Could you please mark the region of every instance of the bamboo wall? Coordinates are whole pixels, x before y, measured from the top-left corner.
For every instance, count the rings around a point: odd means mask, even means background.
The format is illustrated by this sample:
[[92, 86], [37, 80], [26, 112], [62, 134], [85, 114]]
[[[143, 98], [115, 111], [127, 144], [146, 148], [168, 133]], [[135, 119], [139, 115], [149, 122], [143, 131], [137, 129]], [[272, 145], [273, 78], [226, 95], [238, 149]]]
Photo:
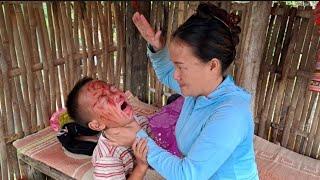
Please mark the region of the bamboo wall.
[[76, 81], [85, 75], [107, 80], [120, 86], [120, 79], [123, 75], [122, 69], [124, 61], [124, 55], [119, 53], [119, 49], [124, 46], [123, 11], [123, 3], [99, 2], [49, 2], [45, 3], [39, 2], [28, 3], [22, 2], [1, 2], [0, 17], [0, 35], [1, 40], [0, 47], [0, 108], [0, 133], [1, 165], [2, 179], [13, 179], [14, 174], [19, 178], [19, 172], [15, 155], [11, 142], [16, 139], [35, 132], [48, 126], [50, 115], [59, 108], [63, 107], [67, 94], [71, 89]]
[[[0, 150], [2, 179], [13, 179], [14, 175], [19, 178], [18, 164], [15, 155], [14, 149], [11, 144], [14, 140], [35, 132], [48, 126], [50, 114], [59, 108], [63, 107], [66, 96], [77, 80], [86, 75], [103, 79], [115, 84], [122, 89], [125, 87], [125, 47], [126, 31], [125, 22], [132, 19], [126, 16], [126, 7], [131, 3], [97, 2], [49, 2], [45, 3], [35, 2], [30, 3], [20, 2], [2, 2], [0, 12]], [[318, 148], [320, 143], [319, 102], [319, 94], [308, 91], [307, 86], [314, 68], [316, 51], [319, 43], [319, 37], [313, 24], [312, 12], [310, 7], [296, 9], [278, 5], [272, 9], [268, 31], [266, 35], [266, 44], [257, 91], [255, 111], [256, 133], [265, 138], [301, 153], [318, 159]], [[153, 27], [160, 27], [165, 30], [167, 42], [170, 34], [192, 14], [197, 7], [198, 2], [152, 2], [150, 19]], [[218, 5], [241, 16], [241, 27], [242, 31], [235, 61], [230, 68], [228, 72], [234, 75], [236, 82], [241, 82], [239, 78], [243, 69], [243, 52], [244, 36], [247, 32], [250, 4], [240, 4], [228, 2], [214, 2]], [[167, 96], [174, 92], [162, 86], [156, 78], [154, 72], [149, 63], [148, 68], [149, 103], [159, 106], [163, 105]]]
[[284, 5], [275, 5], [272, 9], [267, 36], [266, 46], [260, 72], [256, 100], [256, 113], [255, 117], [256, 127], [256, 133], [260, 136], [273, 142], [278, 143], [287, 148], [314, 158], [319, 158], [320, 131], [319, 114], [320, 110], [319, 97], [319, 93], [312, 92], [307, 89], [310, 82], [311, 76], [315, 69], [316, 56], [316, 52], [319, 47], [319, 34], [314, 22], [313, 12], [311, 7], [306, 7], [290, 8]]

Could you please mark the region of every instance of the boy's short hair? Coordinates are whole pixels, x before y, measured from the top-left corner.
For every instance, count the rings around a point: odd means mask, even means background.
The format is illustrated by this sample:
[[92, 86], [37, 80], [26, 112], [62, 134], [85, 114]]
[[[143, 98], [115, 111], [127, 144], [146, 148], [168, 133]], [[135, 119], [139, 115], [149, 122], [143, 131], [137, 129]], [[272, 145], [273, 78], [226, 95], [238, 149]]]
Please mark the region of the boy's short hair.
[[74, 87], [68, 95], [67, 99], [66, 104], [67, 111], [70, 117], [76, 122], [81, 125], [85, 127], [88, 127], [89, 119], [86, 118], [88, 117], [84, 114], [84, 110], [80, 106], [78, 101], [79, 99], [79, 94], [82, 87], [85, 87], [83, 86], [94, 79], [89, 77], [84, 77], [77, 82]]

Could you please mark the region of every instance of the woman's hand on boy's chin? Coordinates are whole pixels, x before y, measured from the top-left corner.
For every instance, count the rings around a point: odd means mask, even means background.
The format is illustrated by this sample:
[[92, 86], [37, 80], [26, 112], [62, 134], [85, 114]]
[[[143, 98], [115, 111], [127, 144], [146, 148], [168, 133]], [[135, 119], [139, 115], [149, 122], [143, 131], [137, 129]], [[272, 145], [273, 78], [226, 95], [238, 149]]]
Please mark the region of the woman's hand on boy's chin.
[[136, 134], [141, 128], [137, 122], [135, 121], [133, 121], [131, 122], [125, 126], [117, 128], [110, 128], [105, 130], [104, 133], [104, 134], [109, 140], [108, 144], [112, 146], [122, 146], [131, 147], [136, 138]]

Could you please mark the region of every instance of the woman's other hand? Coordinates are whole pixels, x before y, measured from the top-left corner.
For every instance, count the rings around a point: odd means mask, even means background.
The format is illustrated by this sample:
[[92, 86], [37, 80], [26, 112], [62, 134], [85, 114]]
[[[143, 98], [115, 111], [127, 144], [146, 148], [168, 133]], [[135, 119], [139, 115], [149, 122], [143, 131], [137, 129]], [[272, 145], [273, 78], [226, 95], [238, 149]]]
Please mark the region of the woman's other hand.
[[133, 15], [132, 19], [135, 25], [144, 39], [151, 45], [155, 51], [158, 51], [162, 49], [165, 45], [164, 39], [161, 35], [161, 31], [159, 29], [156, 33], [155, 31], [151, 26], [150, 24], [143, 15], [138, 12], [137, 12]]
[[136, 121], [132, 121], [132, 122], [125, 126], [117, 128], [111, 128], [107, 129], [104, 131], [104, 135], [109, 139], [109, 145], [116, 146], [122, 146], [131, 147], [134, 142], [135, 138], [136, 138], [136, 134], [141, 128], [137, 122]]

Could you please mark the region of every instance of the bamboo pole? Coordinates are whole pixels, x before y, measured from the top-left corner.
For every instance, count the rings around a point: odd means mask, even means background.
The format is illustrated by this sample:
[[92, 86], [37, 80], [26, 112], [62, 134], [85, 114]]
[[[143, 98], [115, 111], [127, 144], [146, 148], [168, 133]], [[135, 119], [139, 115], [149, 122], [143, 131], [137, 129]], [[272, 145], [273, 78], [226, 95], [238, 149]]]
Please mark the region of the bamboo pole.
[[61, 7], [60, 5], [65, 2], [59, 2], [58, 6], [57, 4], [58, 17], [59, 29], [61, 41], [61, 48], [62, 52], [61, 56], [64, 60], [65, 63], [64, 64], [63, 72], [61, 74], [63, 77], [64, 84], [66, 85], [66, 89], [63, 89], [64, 100], [65, 99], [66, 99], [68, 93], [71, 89], [69, 82], [70, 82], [69, 78], [70, 78], [68, 75], [70, 72], [67, 71], [70, 69], [69, 66], [68, 59], [67, 54], [68, 56], [66, 44], [66, 39], [64, 31], [64, 27], [62, 17]]
[[12, 42], [11, 44], [8, 37], [7, 28], [9, 31], [10, 23], [11, 25], [10, 20], [8, 25], [8, 22], [6, 27], [3, 11], [1, 8], [0, 13], [0, 29], [1, 37], [2, 41], [1, 42], [3, 46], [3, 51], [2, 53], [4, 57], [1, 61], [1, 65], [2, 73], [1, 75], [3, 80], [2, 79], [4, 86], [4, 95], [5, 95], [4, 99], [1, 103], [3, 111], [5, 118], [6, 121], [3, 123], [4, 131], [5, 134], [13, 134], [14, 132], [13, 117], [13, 113], [11, 103], [10, 105], [12, 95], [10, 89], [9, 91], [8, 70], [9, 68], [12, 69], [11, 58], [10, 53], [10, 49]]
[[56, 44], [55, 34], [53, 18], [52, 12], [53, 10], [53, 3], [49, 2], [51, 3], [47, 3], [47, 10], [49, 27], [48, 28], [50, 31], [51, 52], [51, 55], [52, 59], [50, 65], [52, 73], [52, 82], [53, 80], [52, 86], [51, 86], [53, 90], [51, 93], [52, 94], [51, 101], [51, 110], [52, 112], [50, 114], [56, 111], [58, 106], [58, 108], [61, 108], [62, 107], [60, 95], [59, 90], [59, 84], [58, 69], [54, 64], [55, 64], [55, 60], [57, 59]]
[[[80, 52], [79, 35], [79, 20], [81, 23], [80, 19], [79, 14], [80, 16], [80, 9], [79, 4], [78, 2], [74, 2], [74, 13], [73, 30], [74, 48], [74, 53], [78, 53]], [[81, 76], [81, 69], [80, 65], [81, 63], [81, 59], [79, 60], [75, 60], [75, 78], [75, 82], [79, 80]]]
[[[40, 62], [38, 49], [36, 33], [36, 25], [37, 27], [36, 21], [34, 18], [30, 18], [30, 33], [31, 41], [32, 55], [31, 59], [32, 59], [33, 64], [39, 63]], [[32, 119], [32, 132], [37, 131], [37, 124], [38, 126], [37, 119], [37, 104], [41, 102], [36, 100], [38, 99], [36, 97], [40, 94], [36, 93], [34, 98], [35, 100], [34, 109], [35, 107], [35, 119]], [[32, 4], [28, 4], [27, 6], [29, 17], [34, 17], [34, 9]], [[34, 72], [33, 75], [33, 79], [34, 77], [35, 81], [39, 81], [41, 79], [40, 76], [39, 72]], [[35, 92], [39, 92], [35, 87]], [[34, 82], [34, 86], [36, 83], [37, 82]], [[39, 75], [39, 79], [38, 77]]]
[[93, 48], [92, 35], [92, 31], [90, 25], [91, 24], [90, 21], [89, 16], [91, 13], [90, 7], [88, 3], [86, 3], [86, 7], [88, 12], [86, 13], [84, 13], [84, 19], [83, 21], [84, 31], [86, 38], [87, 50], [88, 54], [87, 65], [87, 76], [93, 76], [93, 70], [94, 66], [93, 61]]
[[[39, 123], [40, 123], [39, 126], [41, 129], [45, 127], [44, 120], [46, 118], [42, 116], [42, 114], [46, 114], [47, 108], [47, 99], [43, 89], [45, 88], [43, 82], [42, 84], [44, 77], [43, 79], [42, 73], [39, 71], [35, 73], [35, 91], [38, 92], [36, 96], [36, 100], [37, 104], [36, 105], [38, 112], [38, 114], [41, 114], [41, 116], [37, 118]], [[29, 6], [29, 11], [30, 17], [37, 17], [35, 18], [31, 18], [30, 20], [32, 45], [33, 53], [33, 61], [36, 63], [40, 62], [40, 55], [38, 50], [37, 35], [38, 35], [40, 41], [41, 31], [41, 29], [39, 29], [39, 25], [37, 20], [38, 16], [38, 12], [36, 11], [37, 7], [33, 4], [34, 5]], [[41, 47], [41, 41], [38, 42], [40, 42], [39, 46]]]
[[[23, 47], [24, 61], [27, 73], [27, 77], [28, 89], [30, 97], [34, 97], [35, 96], [34, 85], [32, 74], [31, 67], [32, 64], [30, 60], [31, 58], [31, 54], [29, 34], [27, 34], [26, 25], [23, 20], [22, 12], [21, 10], [21, 6], [15, 4], [15, 12], [17, 16], [17, 24], [20, 31], [21, 41]], [[30, 116], [32, 115], [31, 114], [30, 110], [31, 104], [29, 103], [35, 104], [34, 99], [35, 98], [31, 98], [31, 101], [26, 105], [27, 109], [27, 112], [23, 112], [24, 111], [25, 110], [20, 109], [23, 113], [22, 112], [22, 116], [23, 116], [26, 115], [24, 113], [28, 113], [26, 120], [22, 117], [22, 121], [23, 129], [26, 135], [30, 134], [30, 130], [31, 118], [35, 118]], [[25, 102], [28, 103], [28, 100]]]
[[[92, 4], [92, 11], [93, 29], [93, 42], [94, 50], [98, 50], [100, 49], [99, 38], [99, 31], [98, 14], [98, 7], [97, 3], [101, 3], [99, 2], [95, 2], [93, 3]], [[99, 54], [95, 56], [96, 66], [96, 73], [98, 78], [101, 79], [102, 77], [102, 65], [101, 61], [102, 59], [101, 54]]]
[[[86, 39], [84, 31], [84, 19], [85, 13], [84, 11], [85, 7], [85, 3], [83, 3], [79, 4], [79, 5], [81, 9], [80, 13], [81, 13], [80, 21], [79, 25], [80, 29], [80, 33], [81, 37], [82, 47], [81, 47], [83, 52], [87, 52]], [[87, 59], [85, 56], [82, 60], [82, 73], [83, 75], [87, 75], [88, 74], [88, 70], [87, 67], [88, 67], [87, 63]]]
[[68, 72], [68, 83], [69, 87], [68, 90], [69, 92], [72, 88], [74, 84], [74, 74], [73, 53], [72, 48], [73, 50], [72, 44], [72, 40], [70, 39], [71, 35], [71, 30], [69, 29], [68, 20], [68, 16], [66, 13], [65, 3], [61, 3], [60, 6], [61, 10], [62, 22], [64, 28], [64, 34], [65, 38], [66, 38], [64, 43], [66, 44], [66, 50], [64, 54], [65, 59], [66, 57], [66, 61]]
[[[13, 97], [13, 98], [17, 98], [20, 114], [20, 120], [15, 119], [14, 124], [15, 122], [15, 128], [17, 133], [21, 136], [23, 132], [22, 122], [25, 122], [27, 117], [28, 117], [26, 109], [26, 104], [30, 104], [29, 98], [28, 89], [28, 84], [26, 74], [26, 67], [24, 61], [25, 61], [22, 48], [21, 41], [18, 29], [17, 20], [14, 12], [14, 8], [13, 5], [9, 5], [11, 16], [11, 20], [13, 32], [13, 38], [15, 46], [16, 56], [20, 67], [22, 71], [21, 77], [21, 81], [15, 81], [15, 84], [17, 92], [17, 97]], [[22, 92], [21, 88], [21, 84], [23, 89], [26, 89]]]
[[121, 73], [121, 69], [125, 69], [123, 67], [125, 63], [125, 36], [123, 32], [124, 32], [122, 21], [124, 15], [123, 12], [118, 3], [114, 3], [115, 9], [115, 13], [116, 21], [115, 19], [117, 34], [117, 45], [118, 43], [117, 50], [117, 58], [116, 77], [118, 77], [118, 79], [116, 81], [116, 86], [119, 87], [120, 87], [120, 81]]
[[[30, 93], [30, 121], [29, 119], [30, 127], [30, 133], [32, 133], [36, 131], [37, 129], [36, 125], [37, 126], [36, 103], [35, 95], [34, 82], [34, 71], [33, 73], [31, 69], [31, 75], [29, 71], [29, 81], [32, 81]], [[33, 61], [33, 57], [32, 44], [30, 37], [31, 31], [31, 27], [29, 19], [30, 19], [30, 14], [28, 9], [30, 5], [31, 4], [23, 4], [23, 5], [25, 28], [27, 39], [26, 43], [28, 43], [29, 59], [29, 63], [32, 65], [36, 63]], [[32, 67], [27, 67], [30, 68]]]
[[101, 62], [102, 70], [101, 79], [107, 80], [107, 63], [109, 58], [108, 47], [108, 41], [109, 43], [108, 37], [109, 33], [108, 32], [108, 27], [106, 27], [107, 25], [105, 15], [103, 11], [104, 11], [104, 5], [103, 5], [100, 3], [98, 3], [98, 21], [100, 25], [100, 32], [102, 44], [102, 48], [103, 52], [101, 58]]
[[[8, 163], [7, 155], [6, 146], [4, 138], [6, 134], [5, 130], [6, 124], [5, 115], [7, 112], [5, 107], [6, 107], [5, 101], [6, 97], [6, 96], [4, 92], [7, 88], [4, 86], [9, 83], [7, 81], [6, 83], [4, 78], [7, 78], [7, 65], [4, 60], [6, 55], [5, 54], [3, 47], [1, 47], [0, 50], [0, 76], [0, 99], [2, 111], [0, 113], [0, 159], [1, 175], [2, 179], [8, 179], [8, 166], [7, 161]], [[3, 25], [3, 12], [1, 8], [0, 13], [0, 24]], [[6, 26], [1, 26], [1, 35], [3, 38], [3, 28]]]
[[[63, 99], [66, 97], [67, 83], [66, 85], [65, 75], [64, 64], [61, 65], [56, 67], [57, 68], [56, 75], [56, 83], [57, 87], [55, 93], [56, 91], [57, 101], [58, 107], [62, 107], [61, 97], [62, 95]], [[56, 40], [56, 45], [55, 49], [56, 54], [56, 58], [62, 58], [62, 50], [61, 46], [60, 29], [59, 25], [58, 8], [58, 3], [56, 2], [52, 2], [53, 21], [54, 31], [54, 36]]]
[[[108, 37], [109, 42], [108, 43], [108, 47], [109, 47], [114, 44], [113, 41], [113, 32], [112, 13], [112, 9], [111, 2], [107, 2], [106, 10], [107, 20], [107, 28], [109, 28], [108, 33], [109, 33]], [[113, 83], [114, 83], [114, 54], [112, 53], [111, 52], [108, 61], [108, 70], [107, 72], [108, 82]], [[127, 77], [131, 77], [130, 72], [127, 71]]]

